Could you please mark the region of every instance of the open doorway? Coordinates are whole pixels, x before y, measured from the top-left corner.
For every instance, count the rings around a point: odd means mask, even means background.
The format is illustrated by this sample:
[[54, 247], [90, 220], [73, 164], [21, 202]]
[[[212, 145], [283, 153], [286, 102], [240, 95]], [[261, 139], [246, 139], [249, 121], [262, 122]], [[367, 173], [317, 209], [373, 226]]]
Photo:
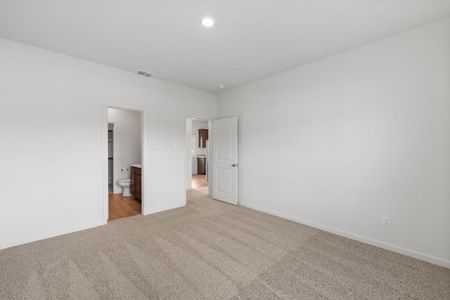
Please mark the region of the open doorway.
[[212, 120], [201, 120], [193, 118], [186, 118], [186, 180], [187, 200], [195, 199], [199, 198], [204, 199], [205, 197], [237, 205], [238, 201], [238, 119], [234, 116], [230, 116]]
[[189, 139], [187, 155], [187, 189], [197, 191], [205, 195], [209, 195], [209, 170], [210, 162], [209, 164], [210, 126], [210, 121], [193, 118], [188, 118], [186, 126], [187, 130], [187, 139]]
[[140, 214], [142, 213], [142, 161], [142, 112], [128, 109], [107, 107], [108, 127], [108, 221]]

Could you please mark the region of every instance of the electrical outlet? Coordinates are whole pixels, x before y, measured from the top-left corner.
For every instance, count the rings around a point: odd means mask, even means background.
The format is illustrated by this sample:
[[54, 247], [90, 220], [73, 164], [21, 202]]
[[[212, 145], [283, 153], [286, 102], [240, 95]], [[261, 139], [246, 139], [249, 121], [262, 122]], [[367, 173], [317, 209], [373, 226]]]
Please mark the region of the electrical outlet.
[[69, 204], [68, 209], [69, 213], [73, 212], [72, 211], [72, 206], [70, 205]]
[[390, 217], [386, 216], [382, 216], [381, 220], [384, 227], [391, 227], [392, 225], [392, 221]]

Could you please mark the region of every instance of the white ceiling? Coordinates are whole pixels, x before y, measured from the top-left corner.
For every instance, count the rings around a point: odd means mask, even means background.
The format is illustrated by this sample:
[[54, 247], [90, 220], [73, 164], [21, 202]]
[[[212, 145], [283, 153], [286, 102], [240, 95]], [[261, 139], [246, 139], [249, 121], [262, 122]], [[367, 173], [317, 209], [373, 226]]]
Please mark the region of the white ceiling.
[[[9, 0], [0, 0], [0, 36], [9, 39], [131, 71], [143, 70], [152, 73], [154, 77], [210, 91], [219, 91], [218, 84], [224, 84], [228, 88], [235, 86], [342, 51], [397, 32], [450, 15], [450, 0], [219, 0]], [[215, 28], [209, 29], [201, 27], [200, 22], [203, 15], [212, 15], [216, 20]]]

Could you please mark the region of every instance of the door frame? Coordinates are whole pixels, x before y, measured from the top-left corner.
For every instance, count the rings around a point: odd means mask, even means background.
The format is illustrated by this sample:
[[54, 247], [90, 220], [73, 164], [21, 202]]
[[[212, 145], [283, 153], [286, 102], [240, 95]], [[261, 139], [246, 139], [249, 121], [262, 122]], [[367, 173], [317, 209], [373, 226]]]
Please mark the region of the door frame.
[[[212, 184], [214, 179], [212, 175], [212, 162], [210, 158], [210, 154], [212, 151], [212, 141], [213, 137], [212, 130], [212, 122], [214, 119], [195, 116], [186, 116], [185, 119], [185, 163], [184, 167], [185, 181], [185, 187], [186, 191], [192, 190], [192, 168], [187, 168], [188, 162], [192, 165], [191, 143], [192, 131], [192, 120], [196, 119], [195, 120], [203, 122], [208, 122], [208, 165], [207, 169], [208, 179], [208, 196], [211, 197], [212, 195]], [[189, 119], [191, 123], [190, 126], [190, 132], [188, 132], [188, 123]], [[188, 174], [188, 170], [190, 170], [190, 174]]]
[[[115, 158], [117, 153], [116, 152], [117, 126], [117, 122], [112, 122], [108, 121], [108, 127], [107, 129], [109, 133], [109, 124], [113, 124], [113, 129], [114, 127], [113, 134], [113, 174], [113, 193], [114, 191], [114, 183], [115, 179], [114, 172], [114, 158]], [[108, 195], [109, 193], [109, 157], [108, 159]], [[108, 148], [109, 146], [109, 141], [108, 139]], [[109, 148], [108, 151], [107, 156], [110, 156], [108, 155], [109, 151]], [[109, 136], [107, 138], [109, 139]]]
[[[137, 107], [105, 103], [102, 105], [102, 144], [103, 174], [103, 195], [102, 199], [103, 215], [103, 219], [107, 224], [109, 217], [109, 190], [108, 185], [109, 181], [108, 170], [108, 122], [108, 108], [122, 109], [127, 110], [136, 111], [141, 113], [141, 161], [142, 167], [141, 184], [142, 185], [141, 192], [142, 192], [141, 199], [141, 213], [143, 216], [149, 200], [145, 193], [146, 189], [145, 179], [147, 172], [147, 158], [146, 147], [147, 143], [146, 134], [146, 116], [145, 111], [142, 107]], [[116, 154], [116, 149], [114, 149], [114, 154]]]

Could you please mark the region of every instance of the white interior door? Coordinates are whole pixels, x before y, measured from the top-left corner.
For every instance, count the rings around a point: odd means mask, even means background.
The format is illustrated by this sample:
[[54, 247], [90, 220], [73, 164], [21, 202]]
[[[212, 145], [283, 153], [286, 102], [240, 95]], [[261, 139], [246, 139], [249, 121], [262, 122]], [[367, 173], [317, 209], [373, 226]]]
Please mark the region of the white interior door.
[[237, 205], [238, 200], [237, 173], [238, 168], [237, 151], [237, 117], [230, 117], [216, 120], [213, 120], [213, 132], [212, 139], [213, 143], [212, 147], [213, 169], [213, 190], [212, 197], [215, 199], [231, 203]]

